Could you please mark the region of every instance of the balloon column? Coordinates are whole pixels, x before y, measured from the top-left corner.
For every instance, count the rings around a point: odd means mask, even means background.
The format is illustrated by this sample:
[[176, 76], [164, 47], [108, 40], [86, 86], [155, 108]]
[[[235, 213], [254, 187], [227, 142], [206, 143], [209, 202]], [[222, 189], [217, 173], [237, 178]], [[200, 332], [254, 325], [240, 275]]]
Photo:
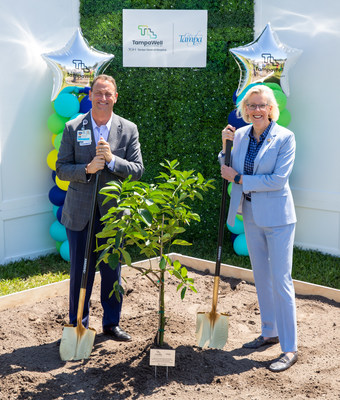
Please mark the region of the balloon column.
[[89, 111], [92, 105], [89, 97], [90, 83], [96, 75], [104, 72], [109, 62], [114, 56], [111, 54], [104, 53], [89, 47], [87, 42], [83, 37], [80, 29], [77, 30], [68, 43], [60, 50], [42, 55], [53, 73], [53, 88], [51, 98], [54, 111], [47, 120], [48, 130], [52, 133], [52, 141], [53, 149], [48, 153], [46, 161], [48, 166], [52, 171], [53, 186], [49, 192], [49, 199], [53, 206], [53, 212], [56, 219], [52, 224], [50, 228], [50, 235], [56, 242], [56, 247], [63, 259], [69, 262], [69, 246], [66, 234], [66, 230], [61, 221], [62, 209], [69, 183], [61, 180], [56, 176], [56, 163], [64, 129], [66, 122]]
[[[250, 88], [256, 85], [264, 85], [268, 86], [272, 89], [279, 107], [280, 115], [277, 123], [282, 126], [287, 127], [291, 120], [291, 115], [286, 106], [289, 93], [288, 78], [288, 70], [295, 62], [297, 57], [301, 54], [301, 50], [291, 48], [281, 43], [268, 23], [265, 28], [257, 39], [251, 43], [241, 47], [229, 49], [238, 64], [241, 71], [239, 86], [233, 97], [234, 104], [238, 106], [242, 99]], [[233, 245], [235, 252], [239, 255], [249, 255], [244, 230], [242, 215], [237, 215], [234, 226], [227, 225], [228, 228], [232, 235]], [[245, 121], [237, 115], [237, 110], [235, 109], [228, 115], [228, 123], [238, 128], [247, 125]], [[229, 196], [231, 191], [232, 183], [230, 183], [228, 189]]]

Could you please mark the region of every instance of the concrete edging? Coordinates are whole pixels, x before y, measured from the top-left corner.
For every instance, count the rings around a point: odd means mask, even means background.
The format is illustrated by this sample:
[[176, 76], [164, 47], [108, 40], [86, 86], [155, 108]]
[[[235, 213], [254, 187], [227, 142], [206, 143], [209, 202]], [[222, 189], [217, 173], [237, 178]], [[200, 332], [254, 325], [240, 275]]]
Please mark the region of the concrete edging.
[[[67, 295], [69, 290], [69, 279], [63, 281], [50, 284], [35, 288], [30, 289], [0, 297], [0, 311], [26, 304], [32, 304], [48, 298], [52, 298], [58, 296]], [[296, 294], [305, 295], [321, 296], [340, 303], [340, 290], [296, 280], [294, 280], [294, 285]], [[183, 255], [176, 253], [170, 253], [169, 256], [172, 260], [177, 259], [181, 264], [202, 272], [209, 270], [209, 274], [214, 274], [215, 268], [215, 262], [205, 260]], [[244, 280], [254, 284], [253, 274], [251, 270], [225, 264], [221, 264], [221, 271], [220, 275], [224, 277], [234, 278]], [[143, 260], [134, 264], [144, 266], [150, 263], [152, 264], [157, 263], [157, 257], [150, 260]], [[126, 277], [129, 273], [129, 268], [122, 268], [122, 275]], [[100, 279], [99, 272], [97, 272], [95, 280]]]

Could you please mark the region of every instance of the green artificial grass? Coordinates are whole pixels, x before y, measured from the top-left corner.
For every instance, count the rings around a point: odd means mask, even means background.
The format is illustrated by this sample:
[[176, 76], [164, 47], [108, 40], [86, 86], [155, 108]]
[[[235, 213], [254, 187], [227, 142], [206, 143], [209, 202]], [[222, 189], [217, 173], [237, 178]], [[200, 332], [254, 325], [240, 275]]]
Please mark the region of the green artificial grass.
[[44, 285], [64, 280], [69, 278], [69, 263], [63, 260], [59, 254], [53, 254], [32, 260], [28, 259], [23, 259], [19, 261], [0, 266], [0, 296], [9, 294]]
[[[340, 257], [335, 256], [312, 250], [304, 250], [294, 246], [293, 263], [293, 269], [292, 273], [293, 279], [329, 287], [333, 288], [340, 289]], [[176, 251], [189, 256], [200, 258], [212, 261], [216, 261], [216, 245], [203, 240], [199, 242], [195, 242], [193, 246], [184, 249], [186, 250], [176, 249]], [[233, 250], [231, 241], [226, 240], [222, 253], [222, 263], [244, 268], [251, 269], [249, 257], [239, 256]]]
[[[69, 278], [69, 263], [65, 261], [56, 253], [33, 260], [26, 260], [26, 259], [0, 266], [0, 296], [64, 280]], [[299, 280], [333, 288], [340, 289], [340, 258], [335, 256], [324, 254], [318, 251], [304, 250], [298, 248], [294, 248], [293, 273], [293, 278]], [[179, 246], [172, 248], [171, 251], [194, 257], [212, 261], [216, 261], [216, 243], [206, 240], [194, 241], [192, 246], [183, 247]], [[223, 248], [222, 257], [222, 262], [231, 265], [251, 269], [250, 264], [249, 257], [241, 256], [236, 255], [232, 248], [231, 242], [227, 239]], [[132, 259], [136, 261], [146, 258], [138, 254], [138, 249], [131, 249]]]

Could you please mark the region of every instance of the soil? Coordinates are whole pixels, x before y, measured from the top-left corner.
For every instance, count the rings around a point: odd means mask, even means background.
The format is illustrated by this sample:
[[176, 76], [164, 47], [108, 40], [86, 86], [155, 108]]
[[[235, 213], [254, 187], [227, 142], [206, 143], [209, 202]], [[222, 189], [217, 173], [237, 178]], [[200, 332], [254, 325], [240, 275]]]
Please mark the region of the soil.
[[242, 348], [242, 344], [258, 336], [260, 332], [260, 320], [255, 287], [243, 281], [221, 278], [218, 311], [229, 313], [229, 339], [223, 350], [198, 348], [195, 336], [196, 312], [201, 311], [210, 311], [213, 282], [212, 276], [190, 271], [199, 294], [188, 292], [183, 302], [176, 290], [176, 283], [168, 277], [166, 283], [166, 301], [168, 322], [165, 333], [166, 345], [176, 350], [176, 366], [168, 368], [168, 378], [165, 367], [154, 367], [149, 365], [150, 349], [154, 347], [154, 340], [158, 327], [158, 293], [146, 278], [137, 278], [134, 273], [129, 274], [125, 287], [127, 294], [124, 298], [121, 327], [133, 336], [133, 341], [128, 343], [116, 342], [103, 335], [101, 331], [101, 309], [98, 284], [93, 289], [90, 326], [98, 330], [90, 358], [86, 360], [62, 362], [59, 356], [59, 340], [62, 334], [63, 326], [67, 322], [68, 296], [61, 296], [39, 302], [33, 305], [22, 306], [0, 312], [0, 400], [33, 399], [37, 400], [86, 399], [178, 399], [182, 400], [211, 399], [263, 400], [268, 399], [340, 399], [340, 323], [339, 304], [320, 297], [297, 297], [298, 332], [299, 336], [299, 361], [288, 370], [280, 373], [272, 373], [266, 367], [281, 354], [280, 344], [268, 346], [255, 351]]

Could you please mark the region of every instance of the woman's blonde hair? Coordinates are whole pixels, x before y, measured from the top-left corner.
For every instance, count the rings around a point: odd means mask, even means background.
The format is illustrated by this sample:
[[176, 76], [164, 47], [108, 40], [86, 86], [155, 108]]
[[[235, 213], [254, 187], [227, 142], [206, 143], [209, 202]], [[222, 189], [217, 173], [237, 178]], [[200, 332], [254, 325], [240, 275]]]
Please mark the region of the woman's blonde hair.
[[241, 116], [246, 123], [252, 123], [247, 112], [247, 106], [249, 99], [252, 94], [257, 94], [262, 95], [266, 98], [267, 102], [266, 104], [271, 107], [269, 114], [269, 118], [275, 121], [277, 121], [280, 115], [279, 108], [272, 89], [265, 85], [259, 84], [261, 85], [256, 85], [250, 88], [245, 95], [241, 101], [238, 106], [237, 112], [238, 116]]

